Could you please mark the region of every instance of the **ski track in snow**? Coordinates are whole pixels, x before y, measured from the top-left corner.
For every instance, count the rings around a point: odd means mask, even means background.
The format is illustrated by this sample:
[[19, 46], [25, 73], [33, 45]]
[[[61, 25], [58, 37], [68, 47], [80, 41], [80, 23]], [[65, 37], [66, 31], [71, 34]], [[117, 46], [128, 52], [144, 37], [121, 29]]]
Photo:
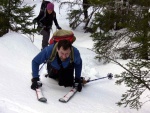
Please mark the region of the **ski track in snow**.
[[7, 99], [0, 99], [0, 113], [41, 113], [39, 112], [38, 112], [32, 109], [28, 106], [25, 106], [20, 104], [16, 102], [11, 101]]

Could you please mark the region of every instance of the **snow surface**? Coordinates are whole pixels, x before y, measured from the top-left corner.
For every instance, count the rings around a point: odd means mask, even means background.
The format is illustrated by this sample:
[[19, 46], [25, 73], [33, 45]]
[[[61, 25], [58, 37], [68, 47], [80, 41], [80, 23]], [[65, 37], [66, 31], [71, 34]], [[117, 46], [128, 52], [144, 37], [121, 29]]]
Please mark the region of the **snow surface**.
[[[69, 87], [66, 88], [58, 85], [56, 81], [52, 79], [43, 77], [46, 71], [44, 66], [40, 72], [41, 80], [43, 84], [42, 89], [44, 94], [48, 101], [47, 103], [43, 103], [38, 101], [36, 97], [35, 91], [30, 89], [31, 83], [31, 62], [34, 57], [40, 52], [41, 47], [41, 43], [42, 35], [35, 35], [35, 40], [33, 44], [29, 38], [21, 34], [13, 32], [11, 32], [0, 38], [0, 82], [0, 113], [63, 113], [61, 112], [68, 113], [128, 113], [149, 113], [149, 108], [150, 104], [147, 103], [138, 111], [132, 109], [121, 107], [119, 107], [115, 104], [121, 99], [121, 94], [125, 92], [127, 88], [124, 85], [120, 86], [115, 85], [115, 77], [111, 80], [103, 79], [86, 84], [83, 88], [82, 92], [78, 92], [68, 103], [62, 103], [57, 100], [65, 95], [71, 88]], [[74, 30], [75, 35], [77, 38], [76, 42], [73, 45], [79, 49], [83, 61], [83, 65], [82, 76], [87, 76], [93, 79], [105, 76], [110, 72], [114, 74], [120, 73], [123, 69], [117, 65], [113, 63], [107, 64], [103, 64], [94, 59], [95, 53], [86, 48], [92, 48], [93, 42], [88, 33], [83, 33], [82, 29], [78, 29]], [[66, 20], [66, 8], [62, 9], [60, 14], [57, 13], [57, 18], [60, 25], [63, 29], [70, 29], [69, 26], [68, 20]], [[37, 5], [35, 9], [35, 14], [38, 14], [40, 4], [40, 0], [35, 1], [25, 0], [28, 4], [32, 4], [36, 3]], [[58, 7], [59, 3], [55, 3], [55, 10], [59, 13]], [[124, 60], [120, 60], [120, 63], [124, 64], [128, 62]], [[53, 26], [53, 32], [56, 30], [55, 26]]]

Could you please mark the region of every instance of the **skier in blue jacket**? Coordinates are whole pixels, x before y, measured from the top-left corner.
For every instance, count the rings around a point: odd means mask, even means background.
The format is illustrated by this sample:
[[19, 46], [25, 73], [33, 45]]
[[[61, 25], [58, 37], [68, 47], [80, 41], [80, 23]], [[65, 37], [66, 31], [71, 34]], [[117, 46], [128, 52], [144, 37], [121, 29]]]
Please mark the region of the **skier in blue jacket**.
[[[39, 75], [39, 66], [46, 61], [47, 61], [47, 66], [48, 76], [51, 78], [58, 80], [59, 85], [62, 86], [69, 87], [67, 86], [75, 87], [75, 83], [76, 84], [77, 90], [80, 92], [82, 89], [81, 78], [82, 64], [82, 60], [80, 56], [80, 54], [77, 48], [73, 47], [70, 41], [66, 40], [60, 40], [58, 43], [50, 45], [44, 49], [36, 56], [35, 57], [32, 61], [32, 77], [33, 75], [31, 89], [36, 90], [34, 89], [38, 88], [38, 83], [36, 82], [40, 80]], [[50, 61], [50, 57], [54, 49], [54, 47], [56, 51], [54, 56], [53, 60]], [[74, 75], [74, 69], [75, 71], [75, 78]]]

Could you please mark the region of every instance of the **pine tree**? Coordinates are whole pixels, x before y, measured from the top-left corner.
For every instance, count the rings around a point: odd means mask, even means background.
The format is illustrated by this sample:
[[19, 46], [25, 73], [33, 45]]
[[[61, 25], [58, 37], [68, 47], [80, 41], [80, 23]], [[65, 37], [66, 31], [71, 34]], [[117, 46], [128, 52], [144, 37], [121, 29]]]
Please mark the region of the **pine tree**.
[[79, 8], [79, 10], [71, 10], [69, 14], [68, 12], [68, 16], [70, 16], [66, 19], [69, 19], [70, 25], [70, 26], [72, 29], [76, 29], [82, 22], [81, 18], [80, 18], [82, 14], [82, 12]]
[[[125, 59], [132, 58], [139, 58], [148, 60], [150, 56], [150, 42], [149, 44], [150, 39], [149, 30], [150, 32], [149, 22], [150, 18], [150, 14], [148, 11], [147, 2], [145, 6], [138, 5], [141, 4], [139, 3], [144, 4], [142, 1], [142, 3], [138, 1], [138, 3], [139, 4], [135, 7], [136, 2], [135, 0], [134, 4], [125, 6], [121, 5], [112, 4], [112, 6], [109, 6], [104, 9], [102, 13], [97, 12], [93, 21], [93, 27], [97, 32], [94, 33], [90, 36], [92, 36], [95, 43], [94, 47], [98, 55], [95, 57], [101, 60], [105, 56], [109, 56], [113, 58], [121, 58]], [[115, 31], [115, 33], [113, 32], [114, 24], [117, 23], [117, 27], [121, 28], [125, 28], [120, 32], [121, 31]]]
[[[64, 4], [68, 4], [69, 9], [68, 11], [68, 15], [67, 20], [68, 18], [70, 26], [72, 29], [76, 29], [76, 28], [80, 26], [78, 25], [83, 25], [83, 29], [86, 29], [89, 25], [90, 27], [89, 23], [91, 19], [92, 18], [95, 11], [98, 10], [97, 8], [93, 7], [91, 12], [88, 12], [88, 10], [92, 5], [92, 4], [91, 0], [82, 0], [84, 1], [79, 0], [75, 0], [71, 2], [70, 1], [68, 2], [62, 2], [61, 5], [62, 7]], [[76, 8], [74, 8], [74, 6], [78, 7], [78, 9]]]
[[0, 31], [0, 36], [4, 35], [6, 33], [10, 31], [8, 30], [10, 30], [23, 33], [26, 34], [30, 34], [36, 31], [30, 27], [33, 25], [31, 18], [32, 17], [34, 16], [33, 9], [35, 6], [30, 7], [32, 6], [23, 5], [22, 1], [20, 0], [1, 0], [0, 3], [0, 22], [1, 26]]
[[[121, 85], [119, 84], [124, 83], [129, 89], [123, 94], [121, 100], [116, 104], [120, 106], [123, 105], [126, 107], [128, 106], [131, 108], [137, 109], [137, 110], [141, 108], [144, 103], [149, 102], [149, 94], [145, 99], [145, 101], [141, 101], [142, 96], [144, 96], [145, 92], [149, 93], [150, 89], [150, 61], [149, 63], [150, 55], [150, 22], [149, 24], [150, 16], [149, 8], [150, 4], [150, 1], [144, 0], [129, 0], [128, 4], [124, 5], [124, 3], [119, 1], [120, 0], [115, 0], [118, 1], [111, 4], [110, 4], [102, 11], [103, 13], [96, 12], [94, 20], [93, 23], [93, 28], [97, 31], [90, 36], [92, 36], [95, 43], [94, 48], [97, 54], [96, 58], [100, 60], [102, 60], [106, 62], [113, 61], [125, 69], [125, 71], [120, 74], [115, 76], [118, 80], [117, 79], [116, 84]], [[117, 61], [118, 58], [127, 59], [132, 59], [134, 60], [130, 60], [126, 67], [125, 67], [118, 62]], [[115, 27], [116, 31], [113, 31]], [[118, 29], [122, 28], [124, 29], [118, 30]], [[126, 0], [121, 0], [124, 1]]]
[[[132, 60], [127, 64], [127, 68], [124, 67], [125, 70], [127, 70], [123, 72], [119, 75], [116, 75], [116, 77], [118, 80], [116, 82], [117, 85], [121, 85], [123, 82], [128, 88], [128, 90], [124, 93], [126, 94], [122, 94], [122, 99], [116, 104], [120, 106], [123, 105], [126, 107], [129, 106], [131, 108], [137, 109], [137, 110], [141, 108], [143, 105], [144, 104], [149, 101], [149, 96], [148, 94], [150, 90], [150, 62], [146, 60], [142, 60], [138, 59], [140, 60]], [[143, 95], [144, 97], [144, 101], [140, 100]], [[146, 96], [144, 96], [145, 93]]]

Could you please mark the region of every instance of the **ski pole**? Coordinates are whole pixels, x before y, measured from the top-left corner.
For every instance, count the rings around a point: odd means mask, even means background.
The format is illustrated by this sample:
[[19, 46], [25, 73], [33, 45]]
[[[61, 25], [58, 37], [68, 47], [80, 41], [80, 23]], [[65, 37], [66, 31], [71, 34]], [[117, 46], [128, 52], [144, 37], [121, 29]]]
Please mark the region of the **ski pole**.
[[39, 71], [41, 70], [47, 61], [46, 60], [40, 68]]
[[98, 78], [96, 79], [94, 79], [87, 81], [87, 83], [90, 82], [102, 79], [106, 78], [111, 79], [113, 78], [113, 74], [112, 73], [108, 73], [107, 76]]
[[39, 32], [38, 35], [40, 35], [42, 31], [44, 28], [45, 27], [42, 27]]

